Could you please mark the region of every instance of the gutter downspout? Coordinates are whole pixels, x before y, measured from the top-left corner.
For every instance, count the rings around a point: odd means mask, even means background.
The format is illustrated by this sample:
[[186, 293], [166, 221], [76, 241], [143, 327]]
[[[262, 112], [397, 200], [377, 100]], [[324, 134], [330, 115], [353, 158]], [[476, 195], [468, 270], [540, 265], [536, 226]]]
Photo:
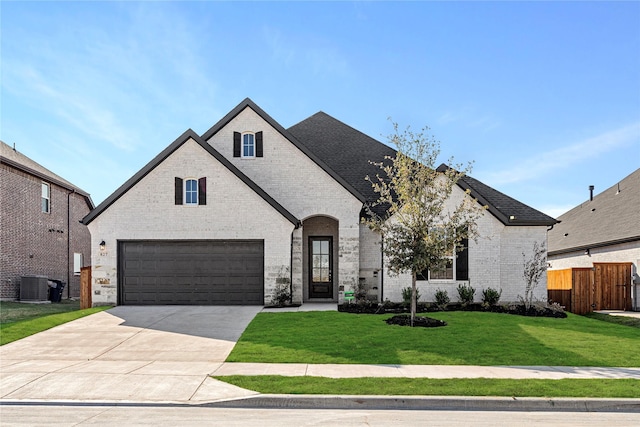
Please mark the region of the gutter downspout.
[[70, 299], [71, 275], [70, 272], [70, 248], [71, 232], [70, 223], [71, 225], [70, 218], [70, 198], [71, 194], [75, 194], [75, 189], [67, 193], [67, 283], [66, 288], [67, 286], [67, 299]]
[[294, 233], [295, 229], [291, 232], [290, 247], [290, 278], [289, 276], [290, 282], [289, 290], [290, 292], [290, 304], [294, 303], [293, 302], [293, 288], [292, 284], [293, 278], [293, 243]]

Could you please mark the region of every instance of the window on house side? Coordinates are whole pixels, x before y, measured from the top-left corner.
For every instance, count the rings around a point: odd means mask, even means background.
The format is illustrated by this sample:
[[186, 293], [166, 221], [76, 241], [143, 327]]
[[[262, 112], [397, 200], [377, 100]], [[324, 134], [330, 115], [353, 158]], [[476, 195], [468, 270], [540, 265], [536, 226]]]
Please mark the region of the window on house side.
[[47, 183], [42, 182], [42, 186], [41, 203], [43, 213], [50, 213], [50, 185]]
[[186, 179], [185, 182], [185, 205], [198, 205], [198, 181], [194, 179]]
[[432, 272], [425, 270], [417, 274], [417, 280], [425, 281], [428, 280], [448, 280], [465, 281], [469, 280], [469, 244], [468, 239], [465, 238], [461, 240], [458, 250], [457, 249], [449, 258], [446, 262], [444, 271]]
[[255, 138], [254, 134], [250, 133], [246, 133], [242, 135], [242, 158], [251, 158], [255, 157]]
[[73, 264], [74, 271], [74, 275], [80, 275], [81, 271], [81, 269], [83, 266], [83, 258], [82, 253], [74, 253], [74, 266]]

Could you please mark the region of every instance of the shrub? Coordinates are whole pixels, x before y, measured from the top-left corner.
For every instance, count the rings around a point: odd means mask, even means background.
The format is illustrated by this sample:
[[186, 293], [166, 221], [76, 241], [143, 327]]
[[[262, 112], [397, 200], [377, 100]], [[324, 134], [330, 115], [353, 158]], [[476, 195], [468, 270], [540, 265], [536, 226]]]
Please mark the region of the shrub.
[[[411, 299], [412, 289], [411, 287], [407, 287], [402, 289], [402, 293], [403, 303], [407, 305], [411, 305]], [[420, 300], [420, 295], [418, 290], [416, 287], [416, 302]]]
[[487, 307], [495, 305], [499, 302], [501, 296], [502, 290], [498, 291], [495, 289], [489, 287], [489, 288], [482, 290], [482, 300], [483, 306]]
[[464, 307], [472, 303], [473, 303], [475, 294], [475, 289], [469, 285], [459, 284], [457, 288], [458, 296], [459, 300], [462, 304], [463, 308]]
[[281, 267], [278, 276], [275, 281], [275, 285], [273, 293], [271, 297], [271, 304], [275, 306], [282, 307], [289, 304], [291, 300], [289, 267]]
[[435, 299], [436, 305], [439, 309], [444, 311], [449, 303], [450, 299], [446, 290], [437, 289], [435, 293]]
[[362, 302], [367, 300], [367, 296], [368, 292], [366, 285], [364, 281], [360, 281], [355, 285], [354, 286], [354, 295], [356, 302]]

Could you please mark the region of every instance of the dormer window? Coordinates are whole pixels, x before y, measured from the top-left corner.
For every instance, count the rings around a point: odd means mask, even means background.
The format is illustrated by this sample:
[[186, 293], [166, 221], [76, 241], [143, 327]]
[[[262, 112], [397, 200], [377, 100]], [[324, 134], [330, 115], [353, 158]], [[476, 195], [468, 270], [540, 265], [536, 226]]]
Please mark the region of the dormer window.
[[234, 132], [233, 139], [233, 157], [246, 158], [256, 158], [263, 157], [263, 131], [257, 132]]
[[184, 181], [185, 183], [185, 205], [198, 205], [198, 181], [194, 179], [188, 179]]
[[193, 206], [200, 205], [206, 205], [206, 177], [198, 178], [200, 179], [188, 178], [184, 179], [179, 177], [175, 177], [175, 205], [189, 205]]
[[244, 133], [242, 136], [242, 156], [240, 157], [247, 158], [251, 158], [255, 157], [255, 137], [253, 133]]

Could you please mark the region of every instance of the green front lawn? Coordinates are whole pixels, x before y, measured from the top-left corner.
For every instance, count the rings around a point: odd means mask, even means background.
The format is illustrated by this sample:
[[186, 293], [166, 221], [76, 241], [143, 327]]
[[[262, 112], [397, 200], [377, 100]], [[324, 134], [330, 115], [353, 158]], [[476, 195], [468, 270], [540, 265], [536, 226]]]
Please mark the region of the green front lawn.
[[269, 394], [329, 394], [352, 395], [427, 395], [450, 396], [502, 396], [525, 397], [570, 397], [615, 398], [637, 398], [640, 394], [640, 381], [632, 379], [572, 379], [550, 380], [528, 379], [524, 380], [504, 379], [436, 379], [414, 378], [347, 378], [337, 379], [318, 377], [250, 376], [224, 376], [213, 378], [247, 389]]
[[0, 302], [0, 345], [3, 345], [82, 317], [111, 308], [110, 306], [97, 307], [81, 310], [79, 310], [79, 302], [75, 301], [64, 301], [66, 302], [51, 304], [30, 304], [7, 302]]
[[570, 314], [566, 319], [526, 317], [506, 314], [458, 311], [429, 313], [429, 317], [445, 320], [449, 326], [435, 328], [413, 328], [388, 325], [383, 321], [391, 315], [360, 315], [336, 312], [307, 312], [259, 313], [248, 327], [228, 358], [228, 362], [307, 363], [399, 364], [488, 365], [536, 365], [640, 367], [640, 329], [600, 321]]
[[30, 303], [12, 302], [0, 301], [0, 324], [33, 318], [54, 314], [79, 310], [80, 306], [80, 301], [68, 300], [64, 299], [59, 303]]

